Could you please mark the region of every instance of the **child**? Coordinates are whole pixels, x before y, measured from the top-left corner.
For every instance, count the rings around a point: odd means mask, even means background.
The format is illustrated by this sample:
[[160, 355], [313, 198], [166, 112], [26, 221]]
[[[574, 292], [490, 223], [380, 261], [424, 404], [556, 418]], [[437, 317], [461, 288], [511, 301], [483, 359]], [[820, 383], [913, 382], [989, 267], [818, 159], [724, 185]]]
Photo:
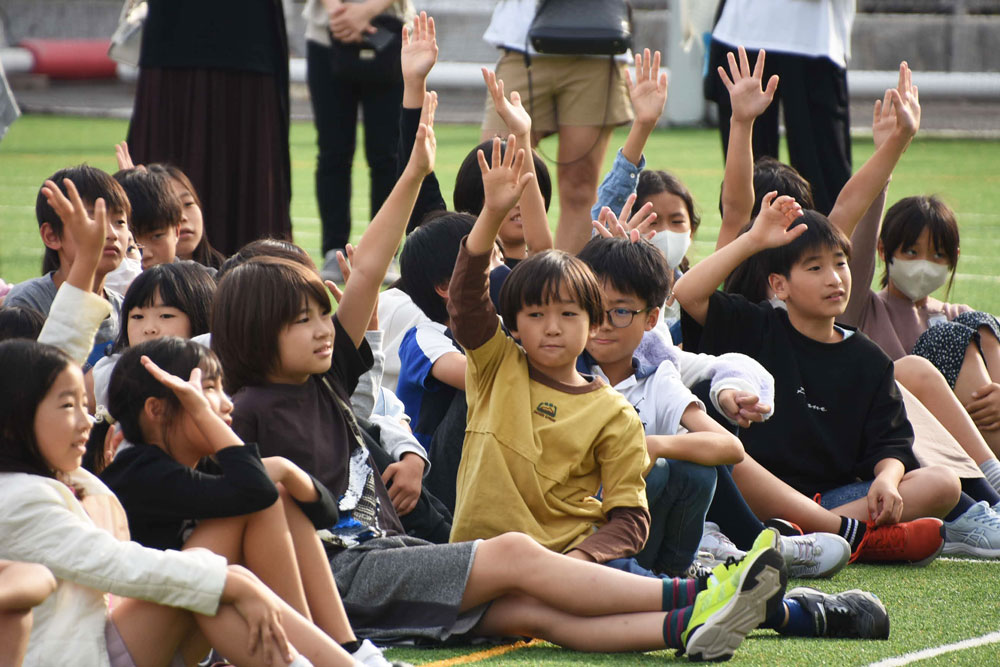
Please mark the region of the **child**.
[[109, 302], [112, 311], [102, 322], [95, 339], [95, 347], [88, 360], [91, 365], [99, 358], [118, 333], [122, 295], [105, 288], [105, 277], [121, 263], [127, 243], [130, 208], [128, 198], [119, 184], [105, 172], [85, 165], [59, 170], [46, 181], [37, 198], [35, 210], [41, 236], [46, 247], [43, 268], [45, 275], [15, 285], [4, 301], [5, 306], [28, 306], [47, 316], [60, 285], [67, 279], [76, 256], [76, 247], [63, 232], [63, 221], [49, 202], [45, 192], [58, 190], [64, 195], [69, 195], [89, 216], [94, 217], [95, 202], [100, 199], [105, 202], [107, 214], [105, 241], [90, 291]]
[[[4, 371], [0, 386], [0, 558], [38, 563], [49, 568], [58, 580], [55, 590], [36, 610], [26, 658], [28, 664], [58, 664], [69, 655], [79, 664], [167, 663], [172, 656], [188, 664], [205, 654], [211, 644], [238, 664], [307, 664], [292, 645], [306, 652], [318, 664], [351, 664], [351, 658], [335, 643], [263, 586], [251, 573], [204, 550], [162, 552], [117, 539], [94, 524], [84, 505], [117, 504], [108, 488], [79, 466], [90, 427], [82, 375], [75, 363], [60, 350], [31, 341], [0, 342], [0, 366]], [[109, 612], [107, 592], [122, 596]]]
[[[885, 559], [921, 561], [935, 557], [943, 545], [937, 519], [911, 520], [924, 516], [944, 516], [956, 505], [959, 491], [957, 477], [944, 467], [918, 468], [911, 450], [912, 432], [893, 381], [891, 362], [866, 338], [833, 323], [843, 311], [850, 286], [849, 241], [823, 216], [811, 210], [804, 214], [791, 197], [765, 194], [761, 211], [751, 230], [691, 269], [675, 286], [675, 293], [685, 311], [703, 328], [700, 351], [711, 353], [737, 351], [755, 357], [776, 377], [776, 404], [782, 407], [773, 418], [743, 434], [743, 441], [748, 453], [774, 474], [808, 496], [823, 494], [822, 504], [844, 516], [841, 533], [856, 552], [864, 540], [885, 539]], [[776, 309], [766, 302], [758, 305], [714, 290], [729, 272], [748, 257], [767, 248], [773, 248], [760, 258], [768, 273], [771, 288], [787, 309]], [[897, 524], [894, 532], [874, 527]], [[789, 227], [801, 215], [802, 220]]]
[[154, 174], [161, 174], [168, 177], [173, 194], [179, 199], [182, 206], [179, 235], [176, 247], [176, 256], [180, 259], [193, 261], [212, 269], [219, 269], [226, 258], [218, 251], [212, 247], [205, 232], [200, 199], [191, 181], [179, 168], [170, 164], [151, 164], [146, 167], [147, 171]]
[[93, 368], [94, 406], [108, 406], [107, 392], [111, 374], [122, 352], [132, 345], [166, 336], [189, 338], [208, 332], [212, 298], [216, 285], [204, 267], [191, 261], [156, 265], [141, 273], [133, 282], [121, 303], [126, 324], [120, 329], [111, 354], [100, 359]]
[[483, 541], [435, 546], [401, 535], [399, 522], [360, 436], [347, 400], [352, 388], [371, 361], [363, 338], [382, 278], [404, 230], [421, 178], [433, 167], [433, 96], [425, 97], [424, 118], [410, 163], [358, 245], [351, 279], [331, 320], [329, 300], [317, 276], [299, 265], [265, 258], [253, 259], [229, 272], [220, 284], [213, 311], [213, 346], [219, 353], [235, 400], [234, 426], [244, 438], [258, 441], [262, 453], [285, 455], [316, 476], [339, 496], [341, 523], [327, 538], [331, 564], [355, 631], [364, 636], [441, 638], [469, 632], [486, 636], [531, 634], [580, 650], [604, 651], [639, 650], [683, 645], [694, 658], [726, 657], [749, 629], [748, 617], [782, 591], [783, 563], [773, 548], [774, 537], [766, 534], [747, 560], [720, 573], [721, 587], [713, 585], [697, 599], [697, 583], [671, 580], [667, 584], [566, 558], [543, 549], [525, 535], [509, 534]]
[[221, 370], [216, 357], [203, 346], [171, 336], [141, 343], [125, 352], [112, 375], [109, 410], [118, 419], [127, 442], [100, 477], [123, 502], [133, 540], [148, 547], [166, 549], [205, 547], [249, 568], [303, 616], [312, 620], [356, 658], [367, 656], [371, 661], [378, 648], [357, 641], [348, 623], [316, 529], [332, 526], [337, 520], [336, 502], [324, 486], [286, 459], [273, 457], [262, 461], [254, 444], [244, 445], [228, 427], [206, 432], [197, 426], [206, 407], [228, 424], [233, 404], [222, 391]]
[[170, 179], [162, 172], [154, 172], [141, 167], [118, 171], [114, 176], [125, 191], [131, 204], [130, 227], [142, 255], [142, 268], [147, 269], [154, 265], [173, 262], [177, 259], [177, 248], [183, 211], [181, 201], [174, 192]]

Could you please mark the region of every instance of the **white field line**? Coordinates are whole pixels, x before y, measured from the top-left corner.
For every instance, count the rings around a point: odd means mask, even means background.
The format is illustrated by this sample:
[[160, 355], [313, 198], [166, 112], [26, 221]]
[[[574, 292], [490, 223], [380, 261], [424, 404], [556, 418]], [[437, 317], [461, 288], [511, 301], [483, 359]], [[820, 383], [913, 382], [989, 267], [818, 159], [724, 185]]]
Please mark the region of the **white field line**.
[[1000, 643], [1000, 632], [994, 632], [982, 636], [964, 640], [954, 643], [926, 649], [905, 654], [901, 656], [872, 663], [867, 667], [900, 667], [904, 665], [938, 656], [943, 654], [991, 644]]
[[985, 564], [996, 565], [1000, 564], [1000, 560], [981, 559], [971, 558], [962, 558], [945, 556], [937, 558], [937, 561], [946, 562], [978, 563]]

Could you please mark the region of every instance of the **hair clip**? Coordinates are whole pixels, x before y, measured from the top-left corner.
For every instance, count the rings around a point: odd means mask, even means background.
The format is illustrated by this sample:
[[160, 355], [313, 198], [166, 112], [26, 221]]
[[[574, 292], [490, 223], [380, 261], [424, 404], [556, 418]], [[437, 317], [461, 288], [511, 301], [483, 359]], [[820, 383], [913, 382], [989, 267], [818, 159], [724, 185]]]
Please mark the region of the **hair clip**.
[[104, 405], [98, 405], [95, 412], [94, 419], [94, 423], [105, 423], [109, 425], [114, 425], [116, 422], [115, 418], [110, 414]]

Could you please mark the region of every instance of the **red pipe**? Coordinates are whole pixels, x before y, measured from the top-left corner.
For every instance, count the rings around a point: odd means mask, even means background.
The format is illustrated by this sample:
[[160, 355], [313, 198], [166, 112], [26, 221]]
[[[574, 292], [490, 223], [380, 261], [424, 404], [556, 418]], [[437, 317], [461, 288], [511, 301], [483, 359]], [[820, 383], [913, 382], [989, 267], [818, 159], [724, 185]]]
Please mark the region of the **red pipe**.
[[25, 39], [18, 45], [29, 51], [34, 59], [34, 67], [31, 73], [47, 75], [57, 79], [82, 79], [115, 78], [117, 64], [108, 56], [109, 40], [87, 40], [83, 39], [67, 40], [41, 39]]

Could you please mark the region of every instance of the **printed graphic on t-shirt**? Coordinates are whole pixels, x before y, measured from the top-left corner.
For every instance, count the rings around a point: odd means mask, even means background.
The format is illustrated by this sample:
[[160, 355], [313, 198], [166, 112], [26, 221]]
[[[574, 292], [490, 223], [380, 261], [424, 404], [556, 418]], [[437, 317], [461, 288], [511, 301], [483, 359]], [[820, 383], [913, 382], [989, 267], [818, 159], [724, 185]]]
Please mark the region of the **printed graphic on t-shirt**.
[[534, 413], [547, 419], [554, 422], [557, 414], [557, 407], [553, 404], [549, 402], [541, 402], [535, 407]]
[[809, 401], [803, 386], [800, 386], [795, 393], [798, 395], [802, 395], [805, 400], [805, 405], [810, 409], [822, 412], [827, 412], [826, 407], [814, 404]]

